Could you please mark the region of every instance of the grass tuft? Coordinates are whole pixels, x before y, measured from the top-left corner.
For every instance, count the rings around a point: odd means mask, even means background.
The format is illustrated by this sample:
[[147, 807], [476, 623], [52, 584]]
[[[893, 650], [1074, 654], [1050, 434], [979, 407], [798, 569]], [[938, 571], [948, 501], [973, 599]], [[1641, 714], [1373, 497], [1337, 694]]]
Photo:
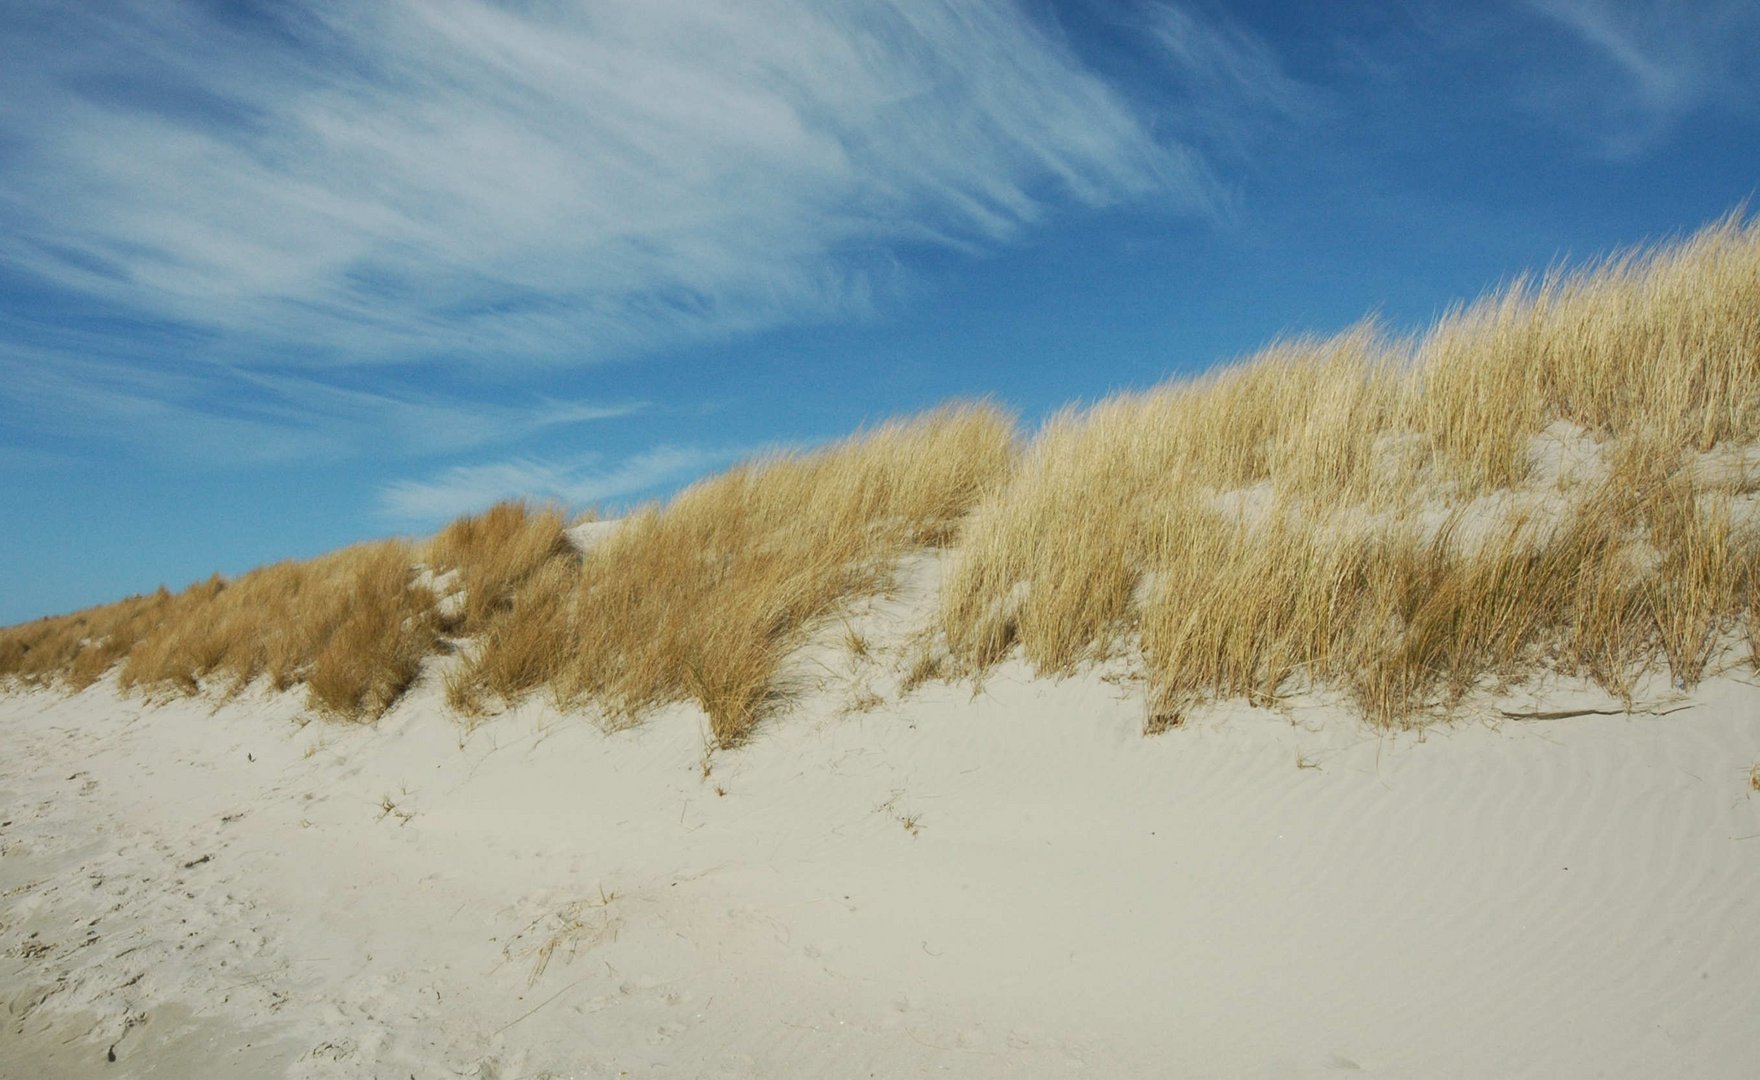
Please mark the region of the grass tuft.
[[983, 404], [950, 406], [909, 420], [893, 422], [813, 453], [780, 455], [747, 464], [685, 490], [668, 505], [638, 511], [583, 556], [574, 580], [545, 578], [490, 626], [459, 679], [473, 684], [510, 665], [521, 672], [512, 692], [545, 683], [562, 704], [595, 702], [615, 719], [628, 720], [655, 706], [692, 699], [707, 713], [715, 742], [726, 747], [745, 739], [779, 695], [775, 677], [782, 659], [812, 626], [833, 615], [851, 598], [879, 590], [899, 555], [913, 547], [947, 543], [969, 508], [1005, 474], [1014, 453], [1013, 423], [996, 408]]
[[498, 614], [511, 608], [527, 580], [555, 562], [578, 564], [578, 557], [566, 536], [563, 511], [554, 507], [536, 509], [521, 501], [504, 501], [477, 515], [462, 517], [447, 525], [424, 549], [423, 560], [437, 576], [456, 571], [463, 602], [451, 629], [466, 635], [482, 632]]

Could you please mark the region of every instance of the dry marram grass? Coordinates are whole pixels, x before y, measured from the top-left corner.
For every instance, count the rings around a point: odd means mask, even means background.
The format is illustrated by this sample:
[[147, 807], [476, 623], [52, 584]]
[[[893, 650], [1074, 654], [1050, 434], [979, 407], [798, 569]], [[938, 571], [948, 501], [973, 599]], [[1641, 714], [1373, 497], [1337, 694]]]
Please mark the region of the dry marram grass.
[[[976, 509], [943, 597], [942, 623], [951, 652], [967, 671], [979, 671], [1016, 646], [1040, 672], [1061, 673], [1139, 637], [1154, 689], [1150, 726], [1173, 724], [1193, 703], [1222, 696], [1270, 700], [1292, 687], [1324, 683], [1347, 689], [1376, 722], [1405, 722], [1446, 710], [1472, 689], [1519, 678], [1543, 663], [1586, 674], [1628, 699], [1636, 676], [1659, 654], [1680, 686], [1692, 686], [1739, 617], [1754, 634], [1755, 515], [1752, 494], [1716, 490], [1700, 480], [1700, 456], [1760, 439], [1760, 228], [1731, 217], [1682, 242], [1515, 286], [1445, 318], [1419, 340], [1396, 341], [1362, 325], [1332, 339], [1291, 341], [1215, 374], [1058, 415], [1044, 427], [1008, 484]], [[1572, 479], [1548, 455], [1546, 436], [1576, 444], [1600, 467]]]
[[[958, 405], [882, 426], [822, 450], [752, 461], [636, 513], [584, 555], [568, 543], [561, 512], [510, 502], [453, 523], [427, 544], [375, 543], [0, 631], [0, 680], [80, 689], [114, 668], [122, 685], [158, 692], [304, 684], [315, 709], [366, 718], [388, 709], [447, 635], [468, 639], [445, 683], [450, 703], [471, 716], [544, 688], [563, 706], [593, 703], [617, 721], [670, 702], [696, 701], [722, 746], [744, 739], [778, 693], [786, 654], [856, 597], [883, 588], [897, 559], [913, 546], [959, 544], [935, 624], [913, 638], [902, 659], [901, 690], [956, 673], [975, 674], [1014, 650], [1045, 674], [1140, 647], [1151, 685], [1151, 728], [1176, 723], [1194, 704], [1225, 696], [1264, 702], [1316, 685], [1346, 691], [1376, 723], [1415, 723], [1543, 668], [1587, 677], [1630, 702], [1642, 674], [1661, 664], [1686, 689], [1741, 635], [1759, 663], [1760, 226], [1734, 215], [1680, 241], [1515, 283], [1404, 340], [1366, 323], [1329, 338], [1294, 338], [1210, 375], [1056, 414], [1021, 453], [1010, 418], [988, 405]], [[872, 644], [850, 631], [844, 645], [859, 658]]]
[[51, 617], [0, 630], [0, 676], [30, 687], [60, 685], [75, 691], [86, 688], [127, 655], [141, 637], [162, 618], [174, 598], [162, 588], [151, 595], [130, 597], [122, 601], [62, 616]]
[[230, 584], [217, 578], [178, 595], [156, 626], [131, 649], [118, 677], [123, 688], [194, 693], [216, 677], [236, 691], [263, 675], [275, 690], [306, 683], [313, 708], [348, 719], [369, 719], [385, 711], [414, 679], [435, 638], [434, 594], [412, 582], [409, 546], [398, 541], [358, 545], [303, 563], [281, 563], [248, 573]]
[[455, 633], [477, 636], [474, 655], [446, 676], [447, 701], [466, 717], [479, 717], [493, 701], [508, 702], [544, 683], [563, 657], [568, 637], [569, 596], [579, 577], [580, 556], [565, 536], [565, 520], [559, 508], [535, 509], [521, 502], [503, 502], [478, 515], [461, 518], [443, 529], [425, 549], [429, 568], [443, 575], [456, 574], [460, 600], [449, 620]]
[[558, 508], [535, 509], [521, 501], [500, 502], [481, 514], [463, 517], [447, 525], [426, 547], [423, 560], [436, 575], [456, 571], [463, 601], [454, 629], [466, 635], [483, 631], [496, 614], [510, 607], [525, 581], [554, 561], [574, 561], [574, 550], [564, 534], [565, 518]]
[[[777, 688], [774, 680], [782, 657], [817, 620], [833, 615], [846, 600], [879, 589], [897, 556], [914, 545], [945, 543], [969, 508], [1006, 473], [1015, 438], [1010, 418], [987, 405], [960, 405], [878, 427], [827, 449], [752, 462], [687, 489], [665, 506], [640, 510], [583, 557], [577, 573], [536, 576], [499, 620], [492, 623], [458, 679], [459, 686], [493, 686], [505, 697], [544, 682], [561, 703], [596, 702], [614, 718], [629, 718], [664, 703], [693, 699], [706, 711], [717, 743], [735, 744], [749, 733]], [[496, 672], [518, 672], [498, 685]]]
[[263, 676], [275, 690], [306, 683], [313, 708], [350, 719], [369, 719], [384, 711], [415, 677], [434, 640], [433, 595], [411, 581], [409, 548], [398, 541], [355, 546], [303, 563], [287, 562], [255, 570], [230, 583], [217, 576], [174, 595], [165, 592], [6, 631], [0, 650], [0, 672], [39, 686], [60, 680], [70, 689], [82, 688], [119, 663], [118, 682], [123, 689], [192, 694], [216, 686], [232, 693]]

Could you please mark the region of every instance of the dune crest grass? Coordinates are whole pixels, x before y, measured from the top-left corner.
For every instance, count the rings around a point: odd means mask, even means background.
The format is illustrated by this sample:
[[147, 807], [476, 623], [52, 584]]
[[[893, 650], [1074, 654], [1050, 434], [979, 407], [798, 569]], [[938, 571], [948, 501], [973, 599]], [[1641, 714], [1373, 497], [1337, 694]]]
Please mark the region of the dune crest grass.
[[0, 631], [0, 677], [33, 686], [82, 690], [115, 667], [120, 688], [155, 694], [193, 694], [212, 687], [234, 694], [261, 676], [276, 691], [305, 683], [313, 709], [351, 719], [369, 719], [382, 713], [419, 673], [421, 661], [434, 645], [436, 628], [433, 593], [412, 583], [409, 545], [392, 541], [357, 545], [305, 562], [284, 562], [254, 570], [229, 583], [217, 575], [175, 594], [163, 590], [70, 615], [44, 619]]
[[370, 719], [384, 712], [415, 678], [435, 636], [434, 594], [411, 581], [409, 545], [390, 541], [355, 545], [306, 562], [284, 562], [253, 571], [230, 583], [216, 577], [172, 597], [154, 627], [135, 643], [117, 675], [121, 688], [157, 692], [194, 693], [217, 681], [230, 691], [239, 691], [261, 675], [277, 691], [305, 683], [313, 709], [348, 719]]
[[1016, 649], [1042, 674], [1060, 674], [1140, 640], [1152, 689], [1151, 729], [1177, 723], [1193, 703], [1232, 696], [1267, 702], [1304, 685], [1346, 689], [1372, 721], [1394, 725], [1443, 712], [1470, 690], [1521, 678], [1543, 666], [1587, 675], [1628, 699], [1636, 676], [1660, 656], [1680, 685], [1690, 686], [1752, 603], [1757, 558], [1753, 471], [1707, 469], [1720, 451], [1749, 452], [1760, 438], [1760, 228], [1731, 215], [1685, 240], [1522, 282], [1447, 315], [1419, 339], [1393, 339], [1367, 323], [1330, 338], [1290, 340], [1217, 372], [1059, 414], [1043, 427], [1008, 484], [975, 510], [944, 592], [941, 622], [952, 656], [972, 673]]
[[501, 501], [482, 513], [459, 518], [442, 529], [423, 549], [423, 562], [436, 576], [456, 572], [462, 603], [448, 629], [466, 636], [482, 632], [499, 613], [509, 608], [524, 582], [553, 561], [578, 564], [577, 554], [565, 535], [566, 517], [557, 507], [535, 508], [521, 501]]
[[453, 703], [469, 711], [546, 686], [561, 705], [595, 702], [615, 718], [628, 719], [659, 705], [693, 699], [705, 710], [716, 743], [732, 746], [748, 735], [774, 694], [779, 663], [807, 630], [852, 597], [882, 589], [895, 559], [910, 548], [948, 543], [968, 509], [1007, 473], [1014, 451], [1013, 420], [991, 405], [948, 406], [912, 419], [888, 423], [813, 453], [772, 455], [691, 486], [666, 505], [641, 509], [582, 557], [573, 577], [559, 564], [529, 578], [448, 687]]
[[1328, 337], [1293, 337], [1210, 373], [1056, 413], [1023, 448], [1010, 417], [989, 404], [957, 404], [882, 425], [825, 448], [753, 460], [630, 515], [581, 551], [560, 510], [510, 501], [454, 522], [426, 543], [373, 543], [0, 630], [0, 684], [82, 689], [113, 669], [122, 688], [162, 694], [304, 685], [314, 710], [360, 720], [381, 715], [418, 676], [425, 657], [458, 649], [444, 683], [449, 704], [472, 719], [541, 691], [562, 707], [591, 705], [619, 724], [669, 702], [701, 705], [718, 745], [738, 744], [787, 691], [787, 655], [855, 598], [884, 589], [899, 558], [916, 547], [953, 548], [938, 610], [901, 685], [979, 672], [1014, 653], [1048, 676], [1122, 653], [1140, 653], [1150, 687], [1149, 729], [1176, 725], [1194, 706], [1223, 697], [1268, 702], [1314, 687], [1348, 695], [1375, 724], [1405, 725], [1448, 713], [1469, 695], [1550, 671], [1590, 679], [1630, 703], [1644, 673], [1661, 670], [1689, 688], [1745, 635], [1751, 659], [1760, 645], [1760, 224], [1735, 213], [1685, 238], [1514, 282], [1404, 338], [1369, 321]]
[[117, 602], [0, 629], [0, 677], [30, 688], [61, 686], [73, 692], [87, 688], [128, 655], [138, 641], [161, 621], [173, 602], [173, 596], [163, 587], [151, 594], [133, 596]]
[[415, 678], [435, 639], [434, 597], [411, 581], [409, 545], [398, 542], [377, 542], [346, 548], [306, 562], [285, 562], [254, 570], [230, 582], [216, 576], [173, 595], [165, 590], [68, 616], [41, 620], [0, 632], [0, 672], [31, 685], [83, 689], [118, 664], [118, 686], [151, 694], [193, 694], [212, 687], [234, 694], [261, 676], [276, 691], [304, 683], [313, 709], [350, 720], [370, 719], [382, 713]]

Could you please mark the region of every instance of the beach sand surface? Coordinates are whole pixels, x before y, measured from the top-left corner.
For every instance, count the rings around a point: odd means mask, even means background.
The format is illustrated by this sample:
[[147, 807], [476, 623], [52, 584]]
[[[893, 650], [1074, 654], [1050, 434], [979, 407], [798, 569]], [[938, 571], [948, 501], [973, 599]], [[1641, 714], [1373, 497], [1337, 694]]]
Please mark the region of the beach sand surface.
[[928, 559], [893, 598], [862, 606], [847, 623], [874, 646], [856, 657], [837, 621], [789, 662], [785, 696], [746, 747], [709, 754], [700, 712], [669, 707], [622, 731], [535, 700], [469, 729], [444, 708], [437, 660], [409, 696], [373, 727], [312, 720], [298, 691], [149, 703], [103, 682], [79, 694], [0, 694], [0, 1075], [8, 1077], [1077, 1077], [1740, 1077], [1760, 1060], [1760, 798], [1749, 777], [1760, 756], [1760, 688], [1743, 647], [1690, 694], [1657, 677], [1639, 688], [1634, 712], [1578, 683], [1549, 682], [1468, 702], [1455, 720], [1420, 732], [1379, 733], [1323, 695], [1297, 695], [1269, 709], [1221, 703], [1166, 734], [1145, 738], [1143, 693], [1127, 659], [1053, 682], [1006, 662], [980, 682], [897, 688], [937, 570]]

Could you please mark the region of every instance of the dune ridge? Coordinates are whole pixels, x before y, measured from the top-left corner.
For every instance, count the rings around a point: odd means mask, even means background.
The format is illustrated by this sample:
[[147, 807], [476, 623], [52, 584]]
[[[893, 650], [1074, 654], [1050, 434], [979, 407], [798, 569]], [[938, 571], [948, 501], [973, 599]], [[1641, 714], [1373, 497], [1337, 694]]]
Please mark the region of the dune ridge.
[[1658, 666], [1690, 688], [1713, 658], [1754, 643], [1760, 598], [1760, 224], [1735, 212], [1689, 236], [1512, 283], [1405, 339], [1366, 323], [1328, 338], [1292, 338], [1217, 371], [1058, 413], [1029, 442], [996, 406], [959, 403], [881, 426], [824, 449], [749, 462], [635, 514], [584, 554], [567, 542], [562, 511], [509, 503], [454, 523], [431, 541], [373, 544], [0, 630], [0, 683], [79, 690], [116, 668], [121, 687], [161, 694], [305, 685], [314, 710], [354, 720], [383, 715], [436, 652], [463, 651], [447, 675], [452, 708], [475, 719], [537, 691], [623, 724], [663, 704], [692, 699], [706, 712], [719, 745], [740, 743], [778, 697], [777, 672], [805, 635], [857, 597], [885, 589], [893, 564], [910, 551], [946, 545], [958, 552], [936, 612], [919, 630], [912, 686], [934, 677], [978, 676], [1017, 647], [1040, 675], [1068, 675], [1082, 664], [1137, 651], [1152, 696], [1145, 727], [1164, 730], [1208, 700], [1272, 701], [1305, 688], [1340, 689], [1376, 725], [1416, 724], [1446, 713], [1467, 694], [1552, 671], [1585, 676], [1628, 701], [1634, 680]]

